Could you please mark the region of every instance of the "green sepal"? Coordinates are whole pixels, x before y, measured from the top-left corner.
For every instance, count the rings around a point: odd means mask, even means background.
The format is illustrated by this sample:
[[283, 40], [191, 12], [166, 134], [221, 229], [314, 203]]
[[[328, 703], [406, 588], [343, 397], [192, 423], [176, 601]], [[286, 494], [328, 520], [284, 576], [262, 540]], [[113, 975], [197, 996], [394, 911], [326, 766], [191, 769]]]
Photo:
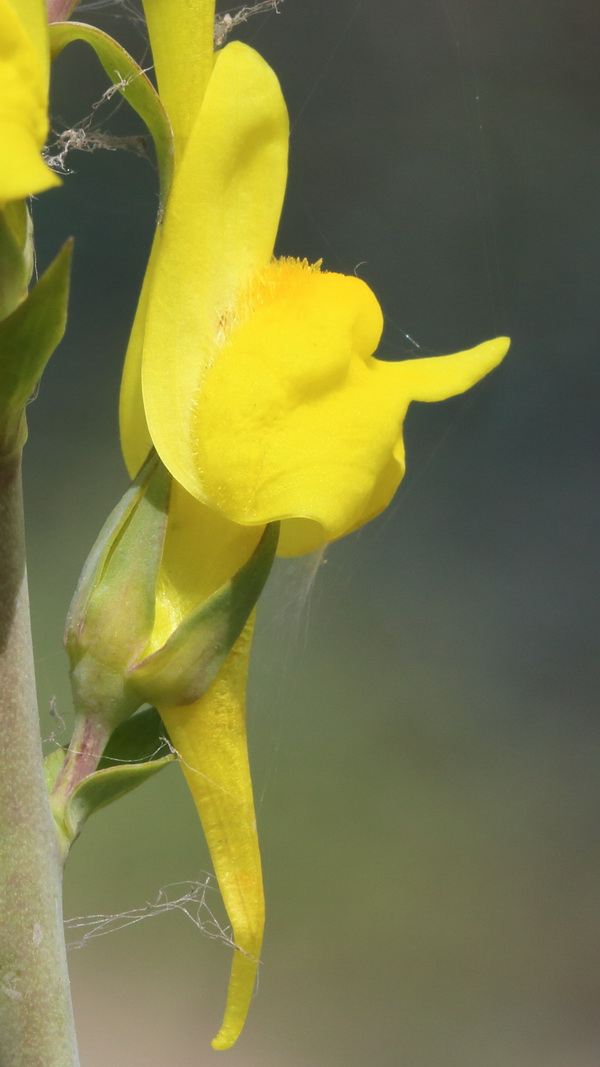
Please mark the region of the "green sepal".
[[27, 289], [30, 275], [28, 258], [19, 233], [15, 231], [8, 209], [11, 205], [6, 205], [5, 209], [0, 209], [0, 322], [8, 317], [27, 296]]
[[[91, 815], [122, 797], [152, 777], [175, 759], [167, 740], [167, 732], [155, 708], [147, 708], [135, 714], [117, 728], [111, 736], [97, 770], [86, 777], [77, 785], [64, 801], [55, 795], [51, 800], [61, 846], [66, 853], [80, 832], [84, 824]], [[50, 754], [46, 761], [47, 777], [51, 781], [50, 792], [66, 754], [60, 750]]]
[[129, 516], [114, 539], [102, 573], [92, 593], [85, 613], [78, 627], [78, 636], [82, 647], [91, 649], [99, 661], [117, 669], [124, 669], [139, 658], [147, 643], [154, 623], [156, 580], [161, 558], [166, 529], [171, 479], [163, 463], [157, 463], [152, 470]]
[[65, 626], [64, 643], [70, 656], [75, 656], [78, 627], [85, 614], [92, 595], [102, 577], [116, 537], [130, 517], [144, 489], [147, 478], [158, 462], [158, 457], [152, 451], [146, 462], [121, 499], [108, 516], [86, 560], [70, 604]]
[[153, 453], [106, 522], [87, 560], [69, 610], [65, 632], [65, 642], [73, 670], [87, 652], [98, 663], [120, 674], [139, 657], [148, 641], [154, 621], [156, 576], [159, 568], [166, 529], [171, 480], [169, 473]]
[[147, 701], [160, 706], [178, 706], [192, 703], [203, 695], [212, 683], [235, 642], [240, 635], [261, 593], [272, 567], [279, 535], [279, 522], [267, 526], [253, 554], [240, 570], [182, 622], [163, 646], [142, 661], [128, 672], [128, 679]]
[[0, 325], [0, 452], [9, 453], [23, 446], [27, 435], [24, 413], [26, 404], [36, 388], [48, 360], [62, 338], [66, 324], [72, 242], [69, 241], [24, 300]]
[[162, 215], [173, 176], [173, 136], [169, 118], [155, 89], [143, 70], [120, 44], [103, 31], [83, 23], [69, 21], [51, 24], [49, 28], [52, 60], [56, 58], [67, 44], [79, 40], [85, 42], [93, 48], [100, 62], [111, 81], [145, 123], [154, 141], [160, 177], [160, 214]]

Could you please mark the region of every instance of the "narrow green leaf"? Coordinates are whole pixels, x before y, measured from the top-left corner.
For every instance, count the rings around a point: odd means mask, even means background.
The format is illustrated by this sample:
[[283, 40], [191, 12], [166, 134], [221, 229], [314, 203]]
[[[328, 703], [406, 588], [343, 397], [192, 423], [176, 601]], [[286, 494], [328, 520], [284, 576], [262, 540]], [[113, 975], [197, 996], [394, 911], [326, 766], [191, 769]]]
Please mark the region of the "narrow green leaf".
[[[156, 598], [156, 581], [161, 559], [166, 528], [171, 484], [171, 476], [161, 462], [154, 465], [130, 514], [119, 533], [114, 537], [104, 571], [97, 583], [79, 628], [79, 637], [82, 647], [89, 648], [98, 661], [113, 665], [123, 658], [122, 653], [127, 652], [127, 662], [131, 663], [143, 653], [151, 633], [154, 621]], [[116, 658], [112, 653], [115, 645], [117, 653]]]
[[0, 324], [0, 451], [7, 452], [23, 444], [26, 436], [24, 409], [35, 388], [52, 353], [62, 338], [66, 323], [72, 243], [70, 240], [17, 309]]
[[140, 763], [119, 765], [96, 771], [83, 780], [73, 791], [68, 798], [62, 817], [63, 825], [69, 839], [73, 841], [90, 815], [115, 801], [146, 781], [175, 759], [172, 753], [157, 759]]
[[173, 171], [173, 137], [170, 122], [159, 96], [143, 70], [118, 42], [102, 31], [86, 24], [70, 21], [50, 24], [50, 40], [52, 59], [56, 58], [67, 44], [79, 40], [89, 44], [94, 50], [105, 71], [113, 84], [144, 121], [154, 141], [160, 176], [160, 210], [162, 214], [171, 183]]
[[279, 533], [279, 522], [268, 525], [255, 551], [245, 565], [181, 624], [162, 647], [129, 671], [128, 677], [135, 688], [145, 699], [159, 706], [185, 705], [196, 700], [206, 692], [243, 629], [258, 599], [270, 572], [275, 555]]
[[[66, 854], [89, 816], [126, 794], [143, 783], [176, 758], [171, 750], [166, 729], [156, 708], [146, 708], [134, 714], [114, 730], [96, 770], [81, 781], [66, 798], [59, 798], [56, 792], [50, 797], [59, 835], [59, 841]], [[50, 754], [45, 763], [47, 781], [50, 792], [65, 758], [65, 751], [59, 750]]]

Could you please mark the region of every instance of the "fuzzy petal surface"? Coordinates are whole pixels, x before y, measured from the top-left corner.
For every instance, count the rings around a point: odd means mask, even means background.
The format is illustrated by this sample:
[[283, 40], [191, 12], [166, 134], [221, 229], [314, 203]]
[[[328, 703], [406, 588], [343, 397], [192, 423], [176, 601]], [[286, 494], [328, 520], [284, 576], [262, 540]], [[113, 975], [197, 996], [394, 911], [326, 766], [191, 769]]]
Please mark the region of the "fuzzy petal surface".
[[197, 473], [196, 491], [206, 503], [237, 524], [262, 526], [273, 519], [282, 520], [280, 555], [305, 553], [358, 527], [382, 511], [391, 500], [405, 471], [401, 426], [411, 400], [439, 400], [463, 392], [490, 371], [504, 356], [508, 344], [505, 338], [487, 342], [469, 351], [449, 356], [392, 363], [373, 359], [383, 325], [381, 310], [370, 288], [358, 278], [322, 272], [299, 261], [274, 261], [255, 280], [248, 295], [229, 312], [221, 342], [190, 399], [193, 412], [192, 451]]

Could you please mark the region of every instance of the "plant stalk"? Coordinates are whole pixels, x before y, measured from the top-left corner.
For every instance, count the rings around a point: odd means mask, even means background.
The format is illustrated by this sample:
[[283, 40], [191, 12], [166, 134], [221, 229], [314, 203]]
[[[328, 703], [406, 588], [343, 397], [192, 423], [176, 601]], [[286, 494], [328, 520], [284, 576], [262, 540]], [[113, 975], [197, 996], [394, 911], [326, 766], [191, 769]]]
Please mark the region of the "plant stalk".
[[81, 0], [46, 0], [47, 15], [49, 23], [57, 22], [67, 20], [78, 5]]
[[0, 458], [0, 1063], [1, 1067], [79, 1067], [72, 1011], [62, 917], [62, 862], [45, 787], [35, 688], [25, 557], [20, 455]]

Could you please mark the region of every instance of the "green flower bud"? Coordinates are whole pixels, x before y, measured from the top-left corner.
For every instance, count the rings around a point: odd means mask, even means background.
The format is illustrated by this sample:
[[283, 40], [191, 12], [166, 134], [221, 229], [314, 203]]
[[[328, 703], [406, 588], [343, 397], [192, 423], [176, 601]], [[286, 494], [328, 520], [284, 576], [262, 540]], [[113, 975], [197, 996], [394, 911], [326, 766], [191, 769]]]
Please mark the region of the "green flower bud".
[[106, 522], [86, 563], [68, 613], [65, 632], [65, 644], [71, 663], [71, 678], [76, 712], [104, 724], [107, 738], [117, 724], [144, 703], [143, 695], [128, 684], [128, 673], [142, 657], [154, 624], [156, 582], [166, 530], [170, 489], [170, 476], [154, 453]]
[[51, 801], [63, 850], [67, 850], [90, 811], [146, 779], [167, 761], [124, 769], [97, 768], [108, 740], [126, 719], [133, 731], [146, 720], [134, 714], [144, 703], [175, 707], [194, 702], [207, 691], [244, 628], [268, 577], [277, 547], [279, 523], [268, 525], [250, 558], [225, 583], [187, 615], [158, 649], [151, 641], [155, 621], [156, 592], [169, 513], [171, 477], [154, 452], [107, 521], [85, 565], [68, 614], [64, 641], [70, 660], [75, 716], [74, 735], [63, 763], [52, 770]]

